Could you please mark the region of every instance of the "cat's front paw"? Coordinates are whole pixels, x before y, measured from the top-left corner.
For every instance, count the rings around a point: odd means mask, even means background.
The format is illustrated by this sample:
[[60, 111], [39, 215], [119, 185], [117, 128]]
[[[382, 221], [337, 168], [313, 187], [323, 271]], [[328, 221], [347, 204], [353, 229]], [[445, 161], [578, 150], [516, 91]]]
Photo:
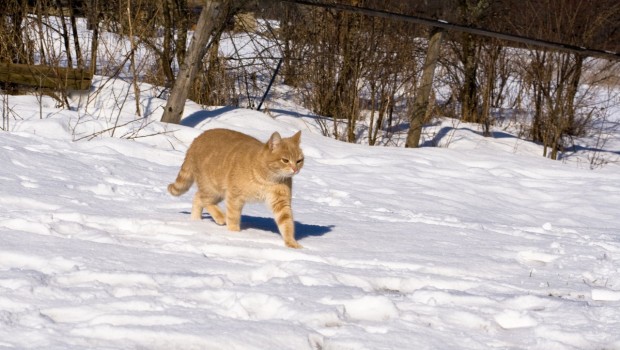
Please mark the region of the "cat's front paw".
[[293, 240], [294, 241], [286, 241], [285, 244], [287, 247], [297, 249], [302, 249], [303, 247], [298, 242]]
[[229, 231], [233, 231], [238, 232], [236, 231], [241, 231], [241, 226], [239, 222], [240, 221], [238, 221], [227, 219], [226, 222], [226, 227], [228, 230]]

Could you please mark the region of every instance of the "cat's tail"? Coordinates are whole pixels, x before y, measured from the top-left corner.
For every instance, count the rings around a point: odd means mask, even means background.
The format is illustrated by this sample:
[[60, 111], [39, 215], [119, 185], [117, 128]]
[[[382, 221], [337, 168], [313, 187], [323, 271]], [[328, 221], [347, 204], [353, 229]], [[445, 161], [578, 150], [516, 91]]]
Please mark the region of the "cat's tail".
[[180, 170], [174, 183], [168, 184], [168, 192], [174, 196], [179, 196], [187, 192], [194, 182], [194, 177], [192, 172], [188, 161], [184, 161], [183, 165], [182, 165]]

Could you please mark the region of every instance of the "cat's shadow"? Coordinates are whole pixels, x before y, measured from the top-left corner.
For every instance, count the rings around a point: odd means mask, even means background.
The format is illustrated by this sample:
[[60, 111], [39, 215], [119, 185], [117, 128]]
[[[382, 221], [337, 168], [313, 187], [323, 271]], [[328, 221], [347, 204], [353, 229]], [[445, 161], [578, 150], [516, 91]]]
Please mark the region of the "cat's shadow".
[[[244, 215], [242, 215], [241, 224], [241, 229], [255, 229], [273, 232], [274, 233], [280, 235], [277, 225], [273, 218]], [[326, 226], [305, 224], [295, 221], [295, 236], [298, 241], [307, 237], [323, 236], [332, 230], [333, 226], [334, 225]]]
[[[241, 230], [252, 229], [267, 231], [280, 235], [277, 225], [273, 218], [247, 215], [242, 215], [241, 222]], [[325, 226], [305, 224], [295, 221], [295, 236], [297, 240], [301, 240], [307, 237], [313, 237], [322, 236], [328, 233], [333, 229], [334, 225]], [[203, 214], [203, 220], [208, 220], [213, 221], [211, 217], [207, 214]], [[183, 213], [188, 215], [191, 213], [183, 211]]]

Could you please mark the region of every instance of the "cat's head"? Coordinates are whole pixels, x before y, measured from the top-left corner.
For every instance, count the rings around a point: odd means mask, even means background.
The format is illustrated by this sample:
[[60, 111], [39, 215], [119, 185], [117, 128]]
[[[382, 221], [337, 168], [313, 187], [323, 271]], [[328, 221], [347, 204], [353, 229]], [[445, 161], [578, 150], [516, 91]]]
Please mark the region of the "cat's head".
[[301, 131], [288, 138], [282, 138], [278, 132], [274, 132], [266, 144], [267, 161], [267, 165], [272, 173], [281, 178], [287, 178], [299, 173], [304, 164], [304, 156], [300, 146]]

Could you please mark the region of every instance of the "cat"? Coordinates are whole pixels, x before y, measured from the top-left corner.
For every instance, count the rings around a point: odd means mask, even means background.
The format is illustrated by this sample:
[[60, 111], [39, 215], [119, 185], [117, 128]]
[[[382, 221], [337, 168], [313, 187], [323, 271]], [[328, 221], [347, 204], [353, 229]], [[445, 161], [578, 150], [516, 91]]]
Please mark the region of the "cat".
[[[293, 248], [303, 248], [295, 239], [294, 224], [291, 204], [292, 190], [292, 177], [299, 173], [304, 164], [304, 156], [300, 146], [301, 130], [288, 138], [282, 138], [278, 132], [274, 132], [266, 143], [248, 135], [228, 129], [212, 129], [204, 132], [193, 141], [188, 150], [175, 182], [168, 186], [169, 193], [175, 196], [179, 196], [186, 192], [196, 182], [198, 190], [193, 199], [191, 218], [195, 220], [201, 220], [204, 207], [218, 225], [227, 225], [228, 230], [240, 231], [241, 210], [246, 202], [265, 202], [273, 212], [277, 226], [286, 246]], [[223, 200], [226, 204], [226, 215], [217, 204]]]

